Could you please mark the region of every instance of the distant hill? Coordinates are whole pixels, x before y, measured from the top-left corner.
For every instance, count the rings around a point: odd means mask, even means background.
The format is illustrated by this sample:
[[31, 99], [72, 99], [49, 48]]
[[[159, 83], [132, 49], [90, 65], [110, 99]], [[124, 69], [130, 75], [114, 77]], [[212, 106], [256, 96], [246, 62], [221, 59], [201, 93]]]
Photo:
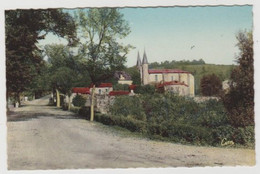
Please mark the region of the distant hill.
[[185, 60], [181, 61], [170, 61], [172, 62], [167, 61], [159, 63], [158, 62], [154, 62], [150, 64], [149, 63], [149, 68], [152, 69], [180, 69], [185, 70], [190, 72], [194, 75], [195, 81], [195, 94], [198, 95], [200, 94], [200, 79], [205, 75], [211, 74], [213, 73], [217, 75], [220, 79], [222, 81], [223, 81], [230, 78], [230, 74], [235, 65], [224, 65], [206, 64], [201, 58], [200, 60], [186, 61]]

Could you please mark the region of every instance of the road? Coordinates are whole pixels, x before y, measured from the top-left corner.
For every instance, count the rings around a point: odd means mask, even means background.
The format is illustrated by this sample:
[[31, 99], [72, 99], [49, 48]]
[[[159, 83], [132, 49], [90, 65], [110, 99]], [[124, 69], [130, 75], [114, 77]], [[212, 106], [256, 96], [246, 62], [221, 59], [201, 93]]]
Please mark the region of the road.
[[7, 128], [8, 158], [8, 170], [15, 170], [52, 169], [72, 169], [95, 168], [112, 168], [145, 167], [178, 167], [183, 166], [187, 167], [198, 166], [233, 166], [242, 165], [250, 166], [255, 165], [255, 151], [251, 149], [225, 148], [190, 146], [150, 140], [131, 136], [126, 137], [108, 127], [98, 123], [76, 118], [74, 114], [51, 106], [45, 106], [48, 102], [48, 96], [28, 103], [27, 105], [20, 108], [14, 108], [8, 116]]

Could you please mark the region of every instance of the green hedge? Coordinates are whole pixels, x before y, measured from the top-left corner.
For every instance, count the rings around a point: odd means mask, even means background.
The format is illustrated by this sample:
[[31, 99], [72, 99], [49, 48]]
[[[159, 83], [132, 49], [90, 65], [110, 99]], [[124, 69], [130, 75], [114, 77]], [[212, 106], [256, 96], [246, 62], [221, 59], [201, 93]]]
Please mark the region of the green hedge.
[[136, 127], [127, 122], [123, 122], [122, 119], [131, 120], [131, 124], [139, 124], [135, 121], [140, 121], [147, 126], [143, 126], [142, 131], [146, 133], [150, 136], [158, 136], [191, 143], [196, 144], [220, 145], [223, 140], [228, 141], [232, 141], [236, 144], [247, 145], [254, 145], [254, 127], [236, 128], [230, 125], [227, 114], [221, 101], [211, 100], [201, 103], [197, 103], [191, 98], [181, 97], [170, 93], [166, 94], [160, 94], [156, 93], [152, 95], [149, 94], [136, 96], [124, 96], [116, 98], [114, 104], [110, 108], [110, 116], [104, 118], [103, 122], [108, 122], [109, 124], [116, 125], [136, 131], [136, 129], [132, 129], [130, 128]]
[[95, 116], [95, 121], [101, 122], [102, 123], [106, 125], [116, 125], [127, 129], [133, 132], [142, 132], [142, 133], [146, 132], [146, 123], [143, 121], [137, 120], [130, 117], [118, 116], [114, 116], [102, 114], [97, 113]]
[[83, 107], [85, 105], [86, 101], [86, 100], [83, 96], [79, 95], [77, 95], [73, 98], [72, 103], [73, 105], [79, 107]]

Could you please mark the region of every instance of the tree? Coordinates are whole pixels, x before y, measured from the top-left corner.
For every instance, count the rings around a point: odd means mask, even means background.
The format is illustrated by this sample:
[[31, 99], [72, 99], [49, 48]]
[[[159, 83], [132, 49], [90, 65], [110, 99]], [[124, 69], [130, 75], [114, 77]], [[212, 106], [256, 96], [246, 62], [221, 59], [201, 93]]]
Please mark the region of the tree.
[[[72, 93], [71, 92], [72, 87], [75, 80], [75, 75], [73, 71], [67, 67], [61, 67], [56, 70], [56, 71], [53, 75], [51, 80], [53, 84], [55, 89], [56, 89], [57, 97], [57, 103], [59, 103], [60, 98], [59, 99], [60, 92], [64, 94], [65, 96], [67, 95], [69, 99], [68, 102], [68, 109], [70, 110], [71, 105], [70, 98]], [[57, 105], [59, 108], [59, 104]]]
[[236, 37], [238, 41], [237, 45], [240, 51], [239, 56], [238, 54], [237, 61], [239, 66], [234, 69], [231, 74], [230, 85], [230, 89], [227, 94], [223, 96], [223, 102], [226, 109], [229, 114], [229, 119], [232, 125], [236, 127], [242, 126], [243, 127], [250, 125], [254, 125], [254, 79], [253, 53], [253, 37], [252, 32], [239, 32]]
[[79, 56], [73, 55], [73, 53], [70, 48], [70, 47], [60, 44], [53, 44], [51, 45], [46, 45], [45, 47], [45, 51], [47, 58], [48, 56], [49, 71], [51, 84], [51, 88], [55, 90], [56, 91], [57, 99], [57, 107], [61, 106], [60, 105], [60, 102], [59, 95], [60, 92], [69, 97], [68, 109], [70, 110], [71, 105], [70, 100], [71, 94], [71, 90], [78, 82], [82, 80], [82, 76], [86, 74], [83, 73], [86, 73], [82, 69], [80, 60]]
[[126, 61], [126, 56], [129, 51], [131, 47], [130, 45], [124, 46], [118, 42], [119, 40], [124, 38], [130, 33], [130, 29], [127, 21], [123, 20], [123, 16], [118, 9], [103, 8], [105, 9], [99, 9], [79, 10], [76, 17], [77, 23], [78, 21], [79, 30], [82, 34], [84, 40], [81, 40], [80, 54], [81, 54], [85, 61], [84, 65], [93, 84], [91, 108], [91, 122], [94, 118], [94, 94], [95, 86], [101, 82], [109, 78], [113, 77], [115, 70], [122, 70]]
[[28, 10], [9, 10], [5, 12], [5, 19], [6, 23], [5, 27], [6, 31], [6, 60], [7, 98], [13, 94], [18, 102], [20, 93], [26, 90], [26, 89], [31, 83], [33, 79], [39, 72], [40, 67], [43, 65], [43, 60], [41, 55], [42, 51], [36, 45], [39, 40], [44, 39], [47, 33], [51, 32], [61, 37], [67, 38], [70, 44], [75, 43], [75, 32], [76, 26], [74, 22], [72, 17], [67, 13], [65, 13], [60, 10], [53, 9], [43, 10], [34, 10], [32, 9]]
[[129, 68], [126, 69], [126, 72], [130, 74], [131, 78], [132, 78], [133, 84], [137, 85], [141, 85], [141, 78], [140, 73], [136, 66]]
[[209, 74], [211, 75], [206, 75], [201, 78], [200, 85], [200, 89], [203, 96], [215, 96], [219, 94], [222, 88], [222, 84], [220, 79], [214, 74]]

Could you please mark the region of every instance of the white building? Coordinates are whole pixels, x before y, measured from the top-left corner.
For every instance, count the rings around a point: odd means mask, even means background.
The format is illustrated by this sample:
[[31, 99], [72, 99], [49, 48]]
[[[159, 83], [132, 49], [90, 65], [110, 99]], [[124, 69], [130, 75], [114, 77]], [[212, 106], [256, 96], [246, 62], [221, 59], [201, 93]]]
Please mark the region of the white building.
[[[171, 90], [174, 92], [178, 92], [178, 94], [187, 96], [194, 96], [194, 77], [190, 72], [182, 70], [176, 69], [149, 69], [148, 64], [148, 60], [146, 54], [146, 52], [144, 51], [142, 63], [140, 57], [139, 53], [138, 51], [137, 62], [137, 67], [139, 70], [141, 77], [141, 82], [143, 85], [152, 84], [158, 85], [161, 86], [161, 85], [165, 86], [165, 90]], [[170, 83], [164, 83], [166, 82], [172, 82]]]

